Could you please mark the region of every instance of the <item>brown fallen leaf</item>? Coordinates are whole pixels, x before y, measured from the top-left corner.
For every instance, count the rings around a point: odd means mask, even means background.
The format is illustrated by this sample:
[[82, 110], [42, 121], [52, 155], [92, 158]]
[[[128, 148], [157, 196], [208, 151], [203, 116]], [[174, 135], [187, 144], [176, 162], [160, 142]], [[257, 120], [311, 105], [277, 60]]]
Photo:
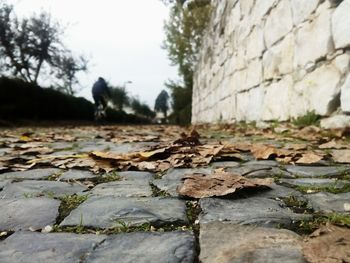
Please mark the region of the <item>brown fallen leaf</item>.
[[350, 262], [350, 229], [336, 226], [332, 225], [326, 225], [317, 230], [313, 233], [304, 241], [303, 248], [303, 254], [306, 260], [311, 263], [337, 263]]
[[317, 163], [322, 160], [324, 156], [322, 155], [321, 155], [311, 152], [307, 153], [302, 154], [302, 157], [295, 162], [298, 164], [312, 164]]
[[210, 175], [195, 173], [197, 174], [188, 175], [183, 178], [184, 182], [177, 190], [180, 195], [195, 198], [201, 198], [217, 196], [225, 196], [233, 193], [240, 189], [247, 188], [253, 188], [265, 186], [269, 186], [274, 180], [270, 178], [264, 179], [254, 179], [246, 178], [242, 176], [236, 174], [228, 173], [218, 173]]
[[252, 152], [252, 153], [256, 159], [261, 159], [265, 160], [269, 159], [272, 155], [277, 156], [278, 149], [272, 146], [270, 146], [258, 144], [259, 145], [254, 145], [251, 150]]
[[252, 153], [257, 160], [266, 160], [272, 158], [283, 158], [289, 156], [293, 156], [297, 153], [295, 151], [291, 151], [283, 149], [279, 149], [270, 145], [258, 144], [253, 146], [251, 150]]
[[331, 153], [331, 155], [334, 161], [338, 163], [350, 163], [350, 150], [333, 150]]
[[19, 155], [32, 155], [41, 154], [39, 155], [49, 154], [53, 152], [54, 151], [50, 148], [46, 147], [37, 147], [33, 148], [27, 148], [23, 150], [19, 151], [18, 152]]
[[306, 150], [308, 146], [307, 144], [300, 144], [302, 143], [297, 144], [293, 143], [289, 143], [285, 145], [284, 148], [288, 150], [293, 150], [297, 151], [302, 150]]
[[96, 151], [92, 151], [89, 156], [96, 157], [103, 159], [110, 159], [124, 161], [130, 160], [135, 156], [133, 156], [129, 154], [123, 154], [112, 152], [106, 152]]
[[198, 151], [200, 155], [200, 156], [205, 157], [209, 157], [209, 156], [213, 157], [219, 154], [224, 147], [223, 145], [203, 145], [198, 147]]
[[162, 154], [166, 152], [167, 149], [168, 151], [168, 147], [164, 147], [166, 148], [162, 148], [151, 151], [145, 152], [140, 152], [138, 153], [142, 159], [146, 160], [157, 155], [158, 154]]
[[342, 149], [347, 148], [346, 146], [334, 140], [330, 141], [326, 143], [319, 145], [319, 148], [322, 149]]

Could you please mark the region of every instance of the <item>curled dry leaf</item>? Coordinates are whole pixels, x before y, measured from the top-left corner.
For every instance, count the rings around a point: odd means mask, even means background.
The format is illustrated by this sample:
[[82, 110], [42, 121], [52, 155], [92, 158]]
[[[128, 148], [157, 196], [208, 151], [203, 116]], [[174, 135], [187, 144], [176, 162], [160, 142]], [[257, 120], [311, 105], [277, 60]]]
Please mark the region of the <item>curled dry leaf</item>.
[[272, 158], [283, 158], [289, 156], [293, 156], [297, 153], [295, 151], [291, 151], [283, 149], [279, 149], [273, 146], [269, 145], [257, 144], [258, 145], [253, 145], [253, 146], [251, 150], [252, 153], [256, 159], [265, 160]]
[[334, 161], [338, 163], [350, 163], [350, 150], [333, 150], [331, 153], [331, 155]]
[[332, 141], [319, 145], [319, 148], [322, 149], [342, 149], [347, 148], [346, 146], [340, 143], [335, 141], [336, 140], [332, 140]]
[[302, 143], [297, 144], [293, 143], [289, 143], [285, 145], [284, 148], [288, 150], [293, 150], [297, 151], [302, 150], [306, 150], [308, 146], [307, 144], [300, 144]]
[[183, 178], [184, 182], [177, 190], [180, 195], [195, 198], [201, 198], [217, 196], [225, 196], [233, 193], [240, 189], [249, 188], [255, 188], [264, 186], [268, 186], [274, 181], [270, 178], [264, 179], [254, 179], [246, 178], [242, 176], [236, 174], [228, 173], [218, 173], [210, 175], [195, 173], [197, 174], [188, 175]]
[[254, 145], [251, 150], [253, 154], [256, 159], [261, 159], [265, 160], [270, 158], [273, 155], [277, 156], [278, 149], [272, 146], [263, 145], [259, 144], [260, 145]]
[[198, 153], [203, 157], [209, 157], [209, 156], [213, 157], [219, 154], [224, 147], [223, 145], [203, 145], [198, 147]]
[[298, 164], [312, 164], [317, 163], [322, 160], [324, 156], [322, 155], [321, 155], [311, 152], [307, 153], [304, 153], [301, 158], [297, 161], [295, 162]]
[[340, 227], [332, 225], [326, 225], [317, 230], [308, 237], [305, 241], [303, 245], [303, 252], [304, 256], [308, 262], [313, 263], [337, 263], [350, 262], [350, 229]]

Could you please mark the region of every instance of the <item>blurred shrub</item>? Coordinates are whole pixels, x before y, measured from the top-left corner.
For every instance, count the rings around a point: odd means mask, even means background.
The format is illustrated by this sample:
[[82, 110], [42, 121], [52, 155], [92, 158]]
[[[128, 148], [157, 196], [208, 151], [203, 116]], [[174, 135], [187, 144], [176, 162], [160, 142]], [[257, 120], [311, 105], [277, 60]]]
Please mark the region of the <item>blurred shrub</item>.
[[[18, 79], [11, 79], [4, 77], [0, 77], [0, 118], [7, 120], [19, 120], [23, 119], [28, 120], [93, 120], [94, 110], [94, 104], [84, 98], [64, 94], [52, 88], [42, 88]], [[107, 115], [108, 115], [107, 121], [121, 123], [147, 123], [147, 120], [126, 113], [108, 109]]]

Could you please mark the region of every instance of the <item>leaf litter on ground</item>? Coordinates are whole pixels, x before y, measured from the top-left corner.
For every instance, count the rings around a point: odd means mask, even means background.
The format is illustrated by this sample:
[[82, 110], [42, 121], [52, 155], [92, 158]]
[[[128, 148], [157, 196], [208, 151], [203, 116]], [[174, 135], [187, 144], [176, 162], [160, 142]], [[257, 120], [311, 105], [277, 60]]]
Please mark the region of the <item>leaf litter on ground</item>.
[[303, 254], [306, 260], [311, 263], [339, 263], [350, 262], [350, 229], [333, 225], [332, 224], [328, 224], [323, 226], [310, 235], [303, 243]]
[[243, 176], [231, 173], [219, 172], [220, 173], [209, 174], [211, 175], [205, 174], [197, 173], [186, 175], [183, 179], [183, 184], [177, 188], [178, 193], [182, 196], [193, 198], [198, 198], [215, 197], [231, 195], [239, 190], [251, 188], [256, 188], [267, 187], [273, 183], [273, 179], [269, 178], [261, 179], [255, 179], [247, 178]]

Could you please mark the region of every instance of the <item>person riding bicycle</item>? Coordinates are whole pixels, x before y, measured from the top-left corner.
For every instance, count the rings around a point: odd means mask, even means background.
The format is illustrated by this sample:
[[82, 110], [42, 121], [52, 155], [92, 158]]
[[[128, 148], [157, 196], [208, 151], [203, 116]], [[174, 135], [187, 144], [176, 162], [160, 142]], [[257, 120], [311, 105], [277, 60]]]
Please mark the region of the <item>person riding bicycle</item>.
[[105, 115], [105, 110], [107, 106], [107, 98], [111, 96], [111, 93], [105, 80], [101, 77], [99, 77], [97, 81], [94, 84], [92, 88], [92, 93], [95, 104], [95, 118], [99, 112], [103, 115]]

